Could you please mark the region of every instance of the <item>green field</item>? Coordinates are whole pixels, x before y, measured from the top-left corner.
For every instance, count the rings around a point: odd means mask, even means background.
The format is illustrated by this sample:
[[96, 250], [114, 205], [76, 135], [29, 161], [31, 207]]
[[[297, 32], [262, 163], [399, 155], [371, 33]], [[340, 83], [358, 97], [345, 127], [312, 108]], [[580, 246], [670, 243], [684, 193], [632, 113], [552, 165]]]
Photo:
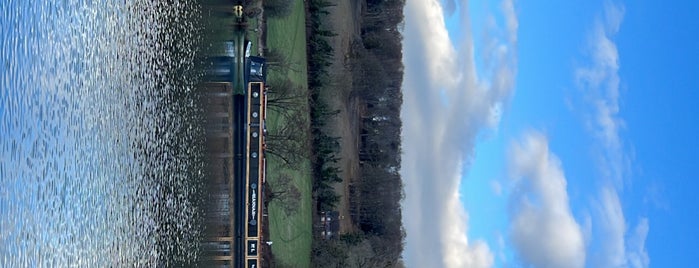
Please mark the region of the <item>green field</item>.
[[[301, 199], [298, 210], [294, 214], [287, 216], [283, 209], [274, 202], [270, 202], [269, 209], [270, 240], [273, 241], [272, 250], [278, 266], [299, 267], [310, 267], [311, 243], [312, 238], [311, 205], [311, 171], [310, 162], [306, 159], [295, 171], [283, 167], [274, 157], [270, 157], [267, 177], [271, 183], [281, 174], [288, 174], [293, 177], [293, 181], [301, 193]], [[267, 22], [267, 49], [279, 51], [287, 56], [294, 68], [290, 69], [270, 71], [269, 80], [281, 77], [288, 77], [293, 82], [301, 86], [302, 90], [307, 91], [307, 75], [305, 21], [305, 14], [302, 0], [295, 0], [293, 13], [286, 18], [269, 18]], [[276, 113], [270, 112], [267, 119], [268, 128], [270, 132], [286, 123]], [[308, 117], [308, 103], [304, 102], [302, 109]]]

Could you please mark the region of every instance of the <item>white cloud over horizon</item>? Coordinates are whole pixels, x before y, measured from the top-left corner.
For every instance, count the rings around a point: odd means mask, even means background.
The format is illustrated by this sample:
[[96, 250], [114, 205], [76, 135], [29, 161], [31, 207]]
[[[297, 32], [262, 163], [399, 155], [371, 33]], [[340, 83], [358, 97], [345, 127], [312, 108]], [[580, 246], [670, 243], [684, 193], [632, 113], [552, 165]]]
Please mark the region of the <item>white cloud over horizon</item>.
[[[512, 94], [516, 72], [516, 54], [517, 18], [511, 0], [506, 0], [501, 4], [506, 23], [503, 37], [493, 33], [488, 41], [496, 43], [496, 48], [475, 52], [466, 1], [456, 2], [464, 40], [450, 40], [445, 22], [444, 11], [438, 0], [408, 1], [404, 9], [405, 21], [403, 49], [404, 73], [403, 90], [404, 102], [401, 116], [403, 120], [403, 150], [401, 174], [404, 181], [403, 222], [406, 232], [406, 244], [403, 256], [407, 265], [411, 267], [491, 267], [494, 262], [494, 255], [490, 247], [483, 241], [471, 241], [468, 237], [468, 214], [458, 195], [462, 171], [468, 168], [477, 135], [483, 130], [497, 125], [503, 104], [507, 103]], [[488, 75], [479, 74], [476, 68], [474, 53], [484, 53], [483, 58], [489, 59]], [[487, 81], [478, 79], [487, 76]]]

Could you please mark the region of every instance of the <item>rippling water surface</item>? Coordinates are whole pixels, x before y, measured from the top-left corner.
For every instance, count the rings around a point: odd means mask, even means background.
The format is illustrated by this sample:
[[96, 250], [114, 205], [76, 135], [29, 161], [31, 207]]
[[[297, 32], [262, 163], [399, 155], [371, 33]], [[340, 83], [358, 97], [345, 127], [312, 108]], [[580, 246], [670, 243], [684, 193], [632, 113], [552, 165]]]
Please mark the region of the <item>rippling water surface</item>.
[[196, 123], [198, 115], [193, 86], [196, 77], [193, 66], [198, 28], [192, 21], [198, 16], [194, 3], [176, 1], [168, 5], [155, 1], [42, 1], [4, 0], [0, 8], [1, 45], [0, 92], [0, 267], [63, 267], [156, 266], [185, 264], [196, 260], [200, 231], [198, 194], [201, 189], [202, 170], [200, 132]]

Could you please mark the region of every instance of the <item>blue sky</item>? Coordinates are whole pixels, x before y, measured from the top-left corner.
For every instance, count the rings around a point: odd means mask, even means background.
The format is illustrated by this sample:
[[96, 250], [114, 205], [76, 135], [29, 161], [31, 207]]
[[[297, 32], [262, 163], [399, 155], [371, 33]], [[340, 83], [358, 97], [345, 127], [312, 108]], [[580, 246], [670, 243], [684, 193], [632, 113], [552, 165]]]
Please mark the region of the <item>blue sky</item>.
[[[407, 1], [404, 50], [405, 71], [403, 120], [404, 157], [402, 174], [405, 180], [404, 225], [407, 231], [405, 261], [410, 267], [427, 267], [440, 259], [443, 267], [690, 267], [699, 250], [693, 244], [699, 237], [693, 225], [695, 218], [695, 153], [699, 131], [695, 118], [699, 89], [699, 5], [691, 1], [491, 1], [427, 0]], [[429, 135], [420, 129], [433, 129]]]

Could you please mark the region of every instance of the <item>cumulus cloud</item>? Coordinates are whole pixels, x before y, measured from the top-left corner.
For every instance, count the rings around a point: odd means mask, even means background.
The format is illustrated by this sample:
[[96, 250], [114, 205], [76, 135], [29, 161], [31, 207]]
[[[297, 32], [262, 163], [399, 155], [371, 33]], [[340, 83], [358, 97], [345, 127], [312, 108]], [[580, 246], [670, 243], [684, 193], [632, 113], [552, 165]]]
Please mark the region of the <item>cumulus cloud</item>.
[[498, 43], [499, 50], [478, 51], [492, 62], [487, 81], [479, 80], [474, 61], [474, 47], [471, 35], [466, 2], [454, 2], [459, 6], [457, 15], [461, 20], [464, 40], [457, 40], [457, 46], [450, 40], [444, 21], [444, 11], [438, 0], [407, 1], [404, 11], [405, 21], [403, 51], [404, 71], [403, 92], [404, 100], [402, 112], [403, 128], [403, 152], [401, 173], [404, 181], [406, 197], [403, 203], [403, 223], [406, 230], [405, 263], [412, 267], [489, 267], [493, 265], [494, 255], [484, 241], [470, 241], [467, 236], [468, 224], [468, 214], [460, 201], [458, 189], [463, 169], [468, 167], [469, 160], [473, 152], [474, 140], [481, 130], [496, 125], [504, 103], [508, 101], [512, 93], [516, 71], [516, 31], [517, 20], [513, 5], [509, 0], [502, 2], [506, 24], [504, 37], [493, 34], [489, 41]]
[[567, 182], [559, 159], [549, 151], [547, 138], [539, 133], [531, 132], [524, 135], [521, 141], [512, 145], [508, 154], [510, 161], [510, 171], [515, 185], [510, 197], [510, 236], [516, 251], [525, 263], [534, 267], [583, 267], [585, 263], [585, 244], [580, 224], [574, 218], [571, 211], [566, 187]]

